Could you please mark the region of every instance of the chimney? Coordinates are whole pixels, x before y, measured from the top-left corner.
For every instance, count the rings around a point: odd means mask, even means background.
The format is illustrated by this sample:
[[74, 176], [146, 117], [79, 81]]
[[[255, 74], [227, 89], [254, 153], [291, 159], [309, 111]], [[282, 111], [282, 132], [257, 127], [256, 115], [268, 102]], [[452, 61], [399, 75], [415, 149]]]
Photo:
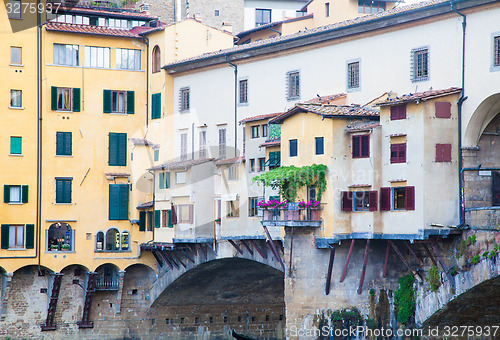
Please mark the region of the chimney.
[[139, 7], [140, 13], [144, 13], [149, 15], [149, 12], [150, 8], [149, 4], [145, 3], [142, 3]]
[[193, 13], [193, 19], [201, 23], [202, 21], [201, 15], [199, 13], [195, 13], [194, 15]]
[[228, 22], [223, 22], [221, 28], [224, 31], [228, 32], [232, 34], [233, 31], [232, 28], [231, 24]]
[[397, 93], [392, 91], [391, 91], [387, 93], [387, 99], [391, 100], [397, 98]]

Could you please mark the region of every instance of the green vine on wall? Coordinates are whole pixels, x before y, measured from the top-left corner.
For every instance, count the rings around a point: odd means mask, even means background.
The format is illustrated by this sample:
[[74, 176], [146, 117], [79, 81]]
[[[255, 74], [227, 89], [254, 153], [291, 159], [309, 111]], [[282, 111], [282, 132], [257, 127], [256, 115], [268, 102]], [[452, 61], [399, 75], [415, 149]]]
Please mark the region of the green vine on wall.
[[266, 186], [279, 190], [280, 196], [290, 201], [294, 201], [300, 188], [307, 186], [316, 185], [316, 199], [319, 201], [326, 188], [326, 178], [327, 166], [322, 164], [311, 164], [313, 165], [300, 167], [290, 166], [282, 166], [271, 170], [253, 178], [251, 183], [262, 183]]
[[402, 277], [398, 280], [399, 284], [399, 289], [394, 293], [395, 301], [398, 310], [397, 313], [397, 320], [401, 323], [406, 325], [414, 315], [415, 311], [416, 304], [415, 303], [416, 293], [413, 287], [413, 285], [415, 278], [410, 274]]

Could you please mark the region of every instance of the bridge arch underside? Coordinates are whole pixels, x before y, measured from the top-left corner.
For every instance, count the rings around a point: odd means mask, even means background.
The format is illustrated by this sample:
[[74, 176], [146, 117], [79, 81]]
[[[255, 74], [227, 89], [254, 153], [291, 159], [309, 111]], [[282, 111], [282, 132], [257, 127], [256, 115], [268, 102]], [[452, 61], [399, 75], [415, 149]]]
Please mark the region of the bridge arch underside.
[[500, 275], [498, 277], [485, 281], [453, 299], [446, 306], [435, 313], [428, 319], [424, 322], [423, 327], [434, 327], [439, 326], [443, 331], [442, 327], [447, 326], [498, 326], [500, 323], [500, 296], [498, 293], [500, 290]]
[[174, 335], [181, 338], [192, 339], [198, 334], [210, 334], [210, 339], [225, 338], [230, 330], [234, 328], [237, 332], [260, 338], [283, 338], [285, 325], [284, 280], [283, 273], [271, 267], [255, 261], [238, 258], [225, 258], [204, 263], [190, 270], [181, 276], [165, 289], [151, 307], [152, 317], [162, 321], [165, 334]]

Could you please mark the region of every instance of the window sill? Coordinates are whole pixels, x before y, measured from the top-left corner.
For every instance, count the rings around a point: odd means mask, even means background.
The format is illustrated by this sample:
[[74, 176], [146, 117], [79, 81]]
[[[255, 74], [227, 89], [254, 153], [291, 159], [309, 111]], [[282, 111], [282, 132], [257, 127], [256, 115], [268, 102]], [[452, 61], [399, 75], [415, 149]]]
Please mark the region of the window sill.
[[72, 155], [57, 155], [56, 153], [55, 157], [63, 157], [64, 159], [64, 157], [68, 158], [72, 158], [74, 156]]
[[130, 253], [133, 251], [129, 250], [96, 250], [93, 252], [97, 253], [101, 253], [99, 254], [106, 253]]
[[72, 254], [77, 252], [73, 250], [65, 250], [67, 251], [59, 250], [45, 250], [45, 254], [59, 254], [63, 253], [61, 254], [72, 253]]
[[360, 92], [361, 90], [361, 88], [359, 87], [355, 87], [351, 88], [347, 88], [346, 91], [347, 93]]
[[24, 64], [9, 64], [9, 66], [20, 67], [24, 67]]
[[295, 101], [300, 100], [300, 97], [289, 97], [288, 96], [287, 101]]
[[5, 250], [12, 251], [24, 251], [29, 249], [26, 248], [9, 248]]
[[500, 71], [500, 65], [495, 65], [490, 67], [490, 72], [496, 72]]
[[12, 18], [10, 17], [7, 19], [12, 20], [23, 20], [23, 18]]
[[73, 203], [69, 203], [68, 203], [57, 202], [53, 204], [57, 205], [73, 205]]
[[25, 156], [22, 154], [9, 154], [9, 156], [20, 157]]
[[23, 203], [21, 202], [10, 202], [7, 204], [12, 205], [23, 205]]
[[190, 110], [180, 110], [179, 113], [181, 114], [185, 114], [190, 113]]
[[73, 113], [73, 111], [71, 110], [56, 110], [53, 112], [62, 113]]
[[242, 107], [247, 106], [249, 106], [249, 103], [247, 102], [243, 102], [245, 103], [238, 103], [238, 106]]
[[26, 108], [22, 107], [15, 107], [9, 106], [9, 109], [18, 110], [23, 110]]
[[110, 112], [109, 114], [114, 115], [125, 116], [129, 115], [125, 112]]

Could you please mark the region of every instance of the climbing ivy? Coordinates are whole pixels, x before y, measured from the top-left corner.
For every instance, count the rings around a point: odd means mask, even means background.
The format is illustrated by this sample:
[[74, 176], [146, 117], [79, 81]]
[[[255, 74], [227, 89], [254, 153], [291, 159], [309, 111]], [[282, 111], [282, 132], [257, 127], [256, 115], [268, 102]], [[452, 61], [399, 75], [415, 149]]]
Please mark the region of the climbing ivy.
[[326, 178], [327, 166], [322, 164], [311, 164], [313, 165], [300, 167], [290, 166], [282, 166], [271, 170], [253, 178], [251, 183], [262, 183], [266, 186], [279, 190], [281, 197], [293, 202], [297, 196], [299, 189], [305, 186], [316, 185], [316, 199], [319, 200], [326, 189]]
[[430, 286], [432, 292], [436, 292], [439, 288], [441, 285], [441, 279], [437, 265], [433, 265], [429, 271], [428, 274], [427, 280]]
[[410, 320], [414, 314], [416, 305], [415, 303], [416, 293], [413, 287], [414, 279], [413, 275], [410, 274], [402, 277], [398, 280], [399, 284], [399, 288], [394, 294], [395, 299], [395, 303], [397, 307], [397, 320], [401, 323], [406, 325]]
[[356, 326], [360, 325], [363, 319], [359, 311], [356, 307], [352, 307], [349, 309], [344, 309], [333, 311], [331, 315], [331, 320], [334, 325], [349, 329], [352, 326]]

